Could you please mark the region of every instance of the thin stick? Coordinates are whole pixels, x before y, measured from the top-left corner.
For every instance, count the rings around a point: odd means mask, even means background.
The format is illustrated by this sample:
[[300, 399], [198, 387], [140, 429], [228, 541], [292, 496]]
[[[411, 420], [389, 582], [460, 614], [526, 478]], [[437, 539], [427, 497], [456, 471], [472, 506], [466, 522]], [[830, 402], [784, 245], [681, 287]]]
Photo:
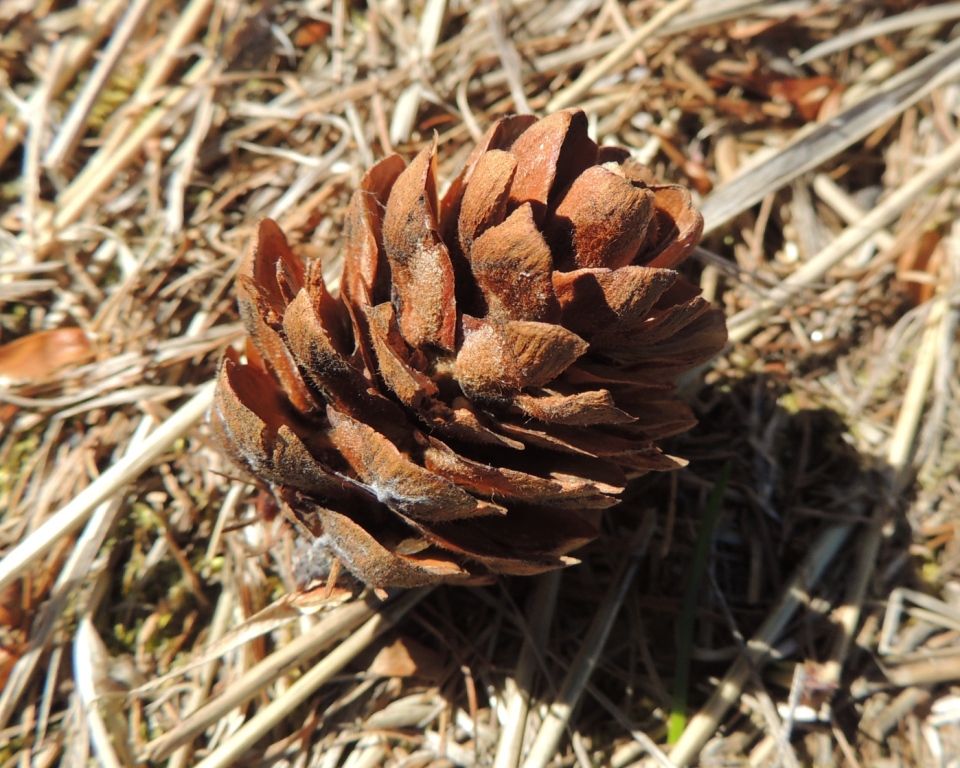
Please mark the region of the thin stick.
[[[113, 525], [121, 505], [119, 499], [113, 498], [97, 506], [83, 532], [78, 538], [47, 600], [39, 612], [32, 629], [29, 647], [16, 663], [0, 696], [0, 728], [4, 728], [17, 710], [17, 704], [30, 683], [53, 640], [54, 630], [76, 589], [87, 574], [103, 542]], [[143, 415], [123, 455], [132, 455], [138, 452], [152, 425], [152, 418]]]
[[634, 53], [637, 47], [659, 30], [668, 21], [690, 6], [693, 0], [672, 0], [599, 61], [582, 73], [576, 81], [557, 95], [548, 103], [546, 111], [551, 112], [566, 108], [579, 102], [581, 98], [597, 81], [611, 72], [622, 62]]
[[524, 92], [520, 57], [513, 42], [507, 34], [504, 25], [500, 5], [500, 0], [495, 0], [487, 6], [488, 12], [488, 28], [492, 37], [506, 77], [511, 95], [518, 114], [533, 114]]
[[931, 187], [943, 180], [960, 164], [960, 141], [956, 141], [938, 155], [927, 160], [927, 167], [896, 190], [862, 219], [859, 223], [848, 226], [834, 241], [769, 292], [766, 298], [755, 306], [737, 313], [728, 322], [730, 342], [736, 342], [744, 340], [760, 327], [768, 314], [783, 307], [784, 303], [803, 289], [821, 278], [830, 269], [875, 233], [890, 223], [909, 205]]
[[941, 330], [941, 324], [946, 316], [947, 300], [941, 297], [933, 300], [919, 350], [916, 357], [906, 393], [898, 417], [887, 455], [888, 462], [895, 473], [893, 492], [898, 494], [908, 482], [910, 466], [910, 457], [928, 392], [931, 384], [938, 355]]
[[156, 100], [154, 92], [166, 81], [176, 66], [182, 63], [181, 49], [192, 41], [209, 14], [214, 0], [192, 0], [179, 15], [176, 24], [166, 37], [164, 45], [140, 81], [124, 108], [125, 114], [103, 143], [107, 152], [113, 152], [129, 134], [143, 110]]
[[[867, 212], [834, 181], [827, 174], [821, 173], [814, 177], [812, 185], [814, 192], [828, 205], [848, 224], [853, 224], [860, 221]], [[874, 238], [878, 248], [885, 249], [894, 246], [895, 238], [885, 229], [875, 233]]]
[[534, 678], [539, 665], [538, 655], [546, 643], [548, 631], [555, 611], [562, 571], [552, 571], [538, 577], [536, 588], [531, 601], [532, 608], [529, 623], [529, 634], [526, 638], [521, 649], [514, 678], [515, 687], [507, 707], [507, 717], [499, 739], [493, 768], [515, 768], [519, 763]]
[[133, 0], [117, 27], [111, 39], [94, 69], [90, 74], [80, 93], [71, 106], [58, 134], [44, 156], [43, 163], [46, 168], [58, 168], [78, 142], [89, 115], [101, 91], [106, 84], [144, 14], [153, 0]]
[[86, 729], [98, 763], [105, 768], [123, 768], [123, 764], [114, 748], [114, 735], [110, 730], [101, 712], [97, 686], [97, 676], [106, 676], [105, 661], [106, 654], [104, 645], [88, 615], [80, 621], [73, 644], [74, 679], [86, 722]]
[[[218, 643], [226, 634], [234, 604], [235, 593], [230, 590], [223, 590], [218, 601], [211, 621], [209, 634], [205, 644], [208, 651]], [[199, 709], [209, 694], [215, 678], [215, 673], [222, 659], [215, 657], [202, 666], [195, 674], [195, 687], [185, 708], [192, 713]], [[170, 758], [167, 768], [185, 768], [191, 761], [193, 753], [189, 743], [184, 743]]]
[[111, 467], [66, 505], [24, 539], [0, 561], [0, 590], [20, 577], [29, 565], [44, 554], [60, 539], [83, 523], [98, 505], [107, 500], [144, 471], [178, 439], [188, 432], [202, 418], [212, 401], [214, 382], [208, 382], [186, 403], [143, 442], [139, 451], [124, 457]]
[[197, 765], [197, 768], [227, 768], [271, 729], [281, 722], [292, 710], [304, 702], [318, 689], [368, 646], [376, 637], [392, 627], [400, 618], [430, 592], [430, 588], [422, 588], [407, 593], [395, 603], [385, 608], [348, 637], [309, 671], [291, 685], [284, 694], [262, 709], [223, 744]]
[[[160, 104], [142, 121], [121, 146], [112, 151], [100, 150], [91, 158], [83, 170], [57, 199], [57, 211], [53, 219], [53, 231], [57, 232], [75, 221], [92, 198], [114, 179], [117, 173], [142, 151], [144, 142], [161, 127], [162, 121], [169, 113], [211, 69], [213, 62], [208, 59], [201, 59], [183, 78], [183, 84], [171, 90]], [[54, 244], [49, 240], [41, 250], [48, 249]]]
[[28, 121], [27, 141], [24, 150], [22, 197], [24, 212], [24, 236], [36, 254], [38, 241], [47, 234], [41, 235], [44, 220], [39, 214], [39, 206], [41, 187], [41, 150], [48, 116], [49, 106], [59, 78], [58, 73], [63, 70], [66, 50], [66, 43], [56, 43], [52, 47], [46, 71], [30, 103], [31, 109]]
[[716, 730], [727, 711], [739, 698], [742, 690], [752, 671], [764, 664], [783, 630], [801, 605], [809, 600], [809, 592], [841, 549], [853, 528], [850, 524], [830, 526], [822, 533], [783, 591], [778, 601], [756, 634], [747, 644], [746, 653], [738, 657], [704, 707], [694, 716], [668, 755], [677, 766], [686, 766], [694, 762], [704, 744]]
[[648, 513], [641, 524], [634, 541], [633, 552], [618, 574], [600, 607], [577, 655], [568, 671], [556, 700], [550, 707], [524, 763], [524, 768], [544, 768], [554, 759], [557, 747], [573, 712], [592, 674], [602, 655], [607, 639], [622, 603], [639, 567], [642, 555], [653, 531], [654, 516]]
[[960, 3], [954, 2], [915, 10], [880, 19], [872, 23], [855, 26], [816, 45], [794, 59], [793, 63], [798, 66], [849, 48], [861, 42], [902, 30], [913, 29], [921, 25], [943, 23], [960, 17]]
[[258, 694], [268, 685], [292, 666], [316, 654], [369, 619], [383, 606], [377, 599], [371, 597], [365, 600], [348, 603], [333, 610], [308, 632], [287, 643], [243, 674], [241, 678], [233, 682], [226, 691], [191, 714], [171, 730], [148, 744], [145, 751], [145, 760], [161, 761], [226, 714]]

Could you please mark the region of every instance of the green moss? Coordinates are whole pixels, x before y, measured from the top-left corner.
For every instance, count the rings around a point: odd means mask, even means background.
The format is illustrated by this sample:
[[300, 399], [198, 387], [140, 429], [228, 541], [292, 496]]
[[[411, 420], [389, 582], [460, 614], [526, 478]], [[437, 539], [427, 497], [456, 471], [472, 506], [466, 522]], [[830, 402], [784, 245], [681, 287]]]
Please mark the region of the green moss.
[[99, 133], [116, 110], [126, 104], [134, 92], [146, 67], [142, 64], [130, 68], [122, 66], [117, 67], [107, 84], [102, 90], [90, 113], [88, 124], [90, 130]]
[[24, 434], [19, 441], [15, 443], [6, 462], [0, 468], [0, 506], [5, 508], [9, 506], [9, 498], [15, 484], [20, 477], [29, 458], [35, 454], [40, 444], [40, 438], [39, 434], [33, 432]]

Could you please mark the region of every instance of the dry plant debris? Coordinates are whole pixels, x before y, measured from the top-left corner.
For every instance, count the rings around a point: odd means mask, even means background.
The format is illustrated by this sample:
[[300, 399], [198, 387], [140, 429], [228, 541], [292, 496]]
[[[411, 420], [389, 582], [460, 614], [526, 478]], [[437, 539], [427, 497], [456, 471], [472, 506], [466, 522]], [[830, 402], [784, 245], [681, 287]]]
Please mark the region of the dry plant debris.
[[[960, 15], [955, 3], [691, 0], [369, 3], [211, 0], [0, 0], [0, 360], [7, 360], [0, 396], [0, 754], [5, 764], [102, 764], [371, 766], [888, 765], [947, 766], [960, 758], [957, 579], [960, 568], [960, 390], [958, 386]], [[233, 290], [245, 247], [263, 218], [275, 219], [298, 257], [318, 263], [328, 283], [339, 271], [350, 196], [373, 164], [397, 152], [409, 161], [437, 141], [439, 178], [453, 179], [488, 126], [511, 113], [544, 115], [566, 106], [581, 108], [593, 142], [623, 147], [658, 178], [690, 188], [706, 222], [704, 242], [681, 269], [730, 319], [731, 343], [707, 368], [682, 379], [680, 391], [701, 424], [662, 446], [690, 466], [633, 480], [576, 568], [481, 587], [435, 586], [389, 597], [297, 591], [295, 536], [270, 502], [220, 458], [204, 420], [220, 355], [244, 342]], [[400, 637], [434, 654], [414, 672], [373, 660]], [[697, 551], [710, 557], [691, 610], [682, 601]], [[730, 471], [713, 527], [700, 526], [724, 466]], [[672, 714], [679, 661], [690, 669], [687, 709]], [[686, 660], [676, 650], [682, 615], [693, 615]], [[670, 714], [690, 718], [676, 743], [667, 743]]]
[[341, 563], [369, 587], [487, 582], [491, 575], [533, 575], [572, 563], [568, 553], [597, 537], [602, 511], [616, 504], [627, 482], [651, 471], [682, 467], [654, 443], [694, 425], [692, 411], [673, 395], [678, 376], [715, 356], [727, 342], [723, 316], [674, 270], [697, 246], [703, 222], [683, 187], [657, 184], [622, 150], [598, 147], [588, 136], [585, 113], [569, 109], [540, 120], [528, 115], [505, 118], [492, 125], [442, 199], [437, 196], [436, 146], [427, 146], [407, 167], [397, 154], [372, 166], [353, 195], [344, 230], [344, 266], [336, 297], [327, 289], [318, 260], [303, 266], [272, 219], [261, 222], [238, 280], [239, 308], [249, 335], [245, 359], [229, 348], [220, 368], [210, 427], [233, 462], [270, 488], [287, 518], [308, 538], [314, 551], [334, 559], [331, 588]]

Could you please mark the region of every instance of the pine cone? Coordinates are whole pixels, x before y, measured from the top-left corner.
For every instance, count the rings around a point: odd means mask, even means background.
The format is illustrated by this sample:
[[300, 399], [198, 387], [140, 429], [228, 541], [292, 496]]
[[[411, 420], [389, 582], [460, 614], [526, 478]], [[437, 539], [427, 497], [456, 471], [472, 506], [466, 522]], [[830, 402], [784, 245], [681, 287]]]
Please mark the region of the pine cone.
[[682, 463], [662, 453], [653, 442], [693, 426], [692, 412], [673, 394], [677, 375], [714, 355], [726, 341], [723, 317], [673, 270], [697, 245], [703, 222], [684, 188], [659, 185], [624, 151], [595, 145], [580, 111], [565, 111], [540, 120], [525, 115], [503, 119], [492, 127], [442, 199], [438, 201], [435, 145], [422, 151], [408, 167], [395, 155], [370, 168], [353, 197], [344, 233], [344, 266], [338, 293], [327, 290], [316, 262], [303, 267], [274, 221], [263, 221], [238, 281], [239, 306], [249, 334], [245, 361], [231, 349], [223, 358], [211, 421], [215, 435], [232, 460], [271, 487], [282, 508], [358, 577], [374, 587], [482, 580], [494, 574], [534, 574], [576, 562], [566, 554], [596, 537], [601, 510], [615, 504], [628, 479], [652, 470], [671, 470]]

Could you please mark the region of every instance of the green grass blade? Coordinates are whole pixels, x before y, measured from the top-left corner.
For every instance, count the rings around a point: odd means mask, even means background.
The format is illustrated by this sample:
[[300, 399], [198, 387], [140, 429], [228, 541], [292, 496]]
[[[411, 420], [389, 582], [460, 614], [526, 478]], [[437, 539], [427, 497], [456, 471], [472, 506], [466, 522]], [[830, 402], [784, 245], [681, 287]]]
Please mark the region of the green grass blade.
[[685, 588], [679, 623], [679, 633], [675, 668], [673, 700], [668, 725], [668, 744], [676, 743], [687, 724], [686, 713], [689, 683], [690, 661], [697, 603], [708, 560], [715, 527], [730, 474], [730, 462], [723, 467], [709, 498], [695, 548], [690, 575]]

